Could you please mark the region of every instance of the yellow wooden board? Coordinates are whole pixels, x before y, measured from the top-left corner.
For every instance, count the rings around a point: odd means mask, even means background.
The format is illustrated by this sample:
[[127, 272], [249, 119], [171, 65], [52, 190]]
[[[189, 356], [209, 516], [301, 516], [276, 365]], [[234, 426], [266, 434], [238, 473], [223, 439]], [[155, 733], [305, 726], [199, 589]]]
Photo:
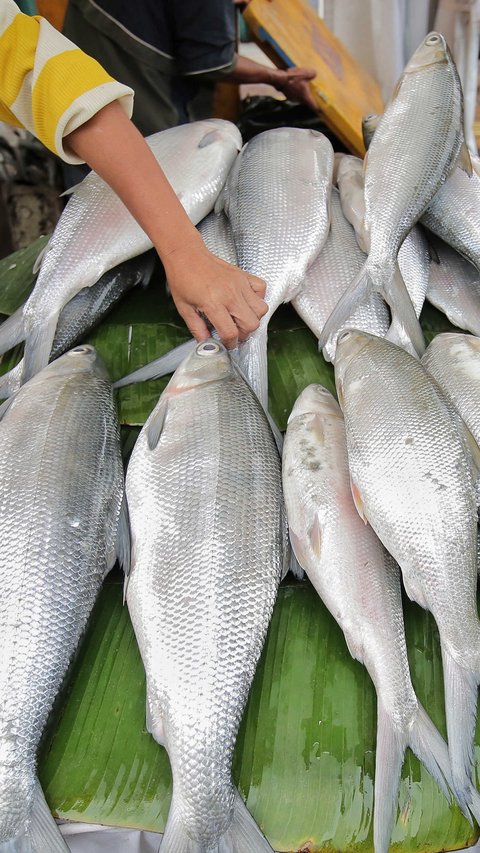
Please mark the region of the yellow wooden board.
[[293, 66], [315, 68], [318, 74], [310, 84], [312, 94], [326, 124], [351, 152], [361, 156], [365, 153], [361, 129], [362, 118], [371, 113], [382, 113], [384, 107], [379, 87], [375, 80], [358, 64], [305, 0], [252, 0], [243, 14], [255, 40], [278, 67], [289, 67]]

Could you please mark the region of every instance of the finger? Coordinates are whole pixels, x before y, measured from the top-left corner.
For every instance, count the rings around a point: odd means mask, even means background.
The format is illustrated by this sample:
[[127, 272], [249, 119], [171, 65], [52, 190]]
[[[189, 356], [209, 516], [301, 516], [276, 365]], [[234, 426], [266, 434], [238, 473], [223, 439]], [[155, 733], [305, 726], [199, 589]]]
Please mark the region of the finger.
[[190, 331], [197, 341], [201, 341], [210, 337], [210, 332], [206, 324], [193, 307], [183, 303], [176, 303], [176, 307]]
[[218, 306], [206, 312], [209, 320], [214, 326], [220, 336], [223, 343], [228, 349], [233, 349], [238, 345], [239, 331], [238, 327], [227, 310], [222, 306]]
[[[229, 306], [228, 309], [238, 329], [239, 336], [240, 340], [244, 340], [259, 327], [259, 317], [254, 309], [250, 305], [247, 298], [243, 299], [238, 298], [235, 306]], [[253, 298], [258, 299], [249, 288], [249, 299]]]
[[263, 300], [265, 296], [267, 286], [265, 281], [262, 279], [250, 274], [249, 273], [247, 277], [251, 289]]
[[314, 79], [317, 75], [316, 70], [311, 68], [296, 68], [288, 69], [289, 76], [298, 80], [310, 80]]
[[242, 292], [246, 302], [260, 320], [268, 311], [268, 304], [250, 287], [245, 289]]

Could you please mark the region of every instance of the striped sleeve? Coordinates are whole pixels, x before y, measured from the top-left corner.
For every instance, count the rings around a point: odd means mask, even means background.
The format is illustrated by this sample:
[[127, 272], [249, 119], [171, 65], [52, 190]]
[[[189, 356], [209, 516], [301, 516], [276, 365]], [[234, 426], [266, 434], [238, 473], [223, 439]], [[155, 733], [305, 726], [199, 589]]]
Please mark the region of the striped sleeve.
[[64, 145], [64, 137], [84, 123], [110, 102], [119, 101], [126, 114], [131, 117], [133, 106], [133, 91], [109, 76], [99, 63], [78, 48], [42, 18], [21, 13], [14, 0], [0, 0], [0, 120], [26, 128], [48, 148], [68, 163], [77, 164], [84, 162]]

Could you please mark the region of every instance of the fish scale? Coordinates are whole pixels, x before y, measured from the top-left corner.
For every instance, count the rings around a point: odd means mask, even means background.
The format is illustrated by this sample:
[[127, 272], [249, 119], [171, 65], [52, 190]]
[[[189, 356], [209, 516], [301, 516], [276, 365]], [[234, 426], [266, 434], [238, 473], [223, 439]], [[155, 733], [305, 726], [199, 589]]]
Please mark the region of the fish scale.
[[[0, 696], [0, 852], [11, 839], [16, 839], [9, 851], [23, 850], [22, 841], [34, 826], [34, 808], [38, 798], [35, 762], [36, 750], [50, 709], [79, 640], [105, 574], [115, 560], [115, 539], [123, 491], [123, 478], [118, 426], [110, 385], [92, 347], [80, 347], [57, 360], [18, 392], [1, 422], [0, 514], [2, 519], [2, 549], [0, 559], [0, 647]], [[53, 838], [32, 839], [32, 851], [64, 849], [56, 839], [57, 831], [52, 821]]]
[[472, 784], [472, 754], [480, 665], [480, 628], [476, 600], [477, 571], [476, 560], [477, 505], [473, 469], [460, 422], [453, 419], [451, 407], [421, 363], [398, 347], [382, 339], [352, 331], [343, 334], [337, 345], [335, 368], [337, 388], [345, 420], [349, 464], [353, 490], [359, 510], [370, 523], [385, 546], [401, 567], [405, 588], [409, 597], [433, 614], [439, 630], [443, 664], [448, 741], [455, 791], [462, 807], [467, 807], [477, 819], [480, 815], [478, 795]]
[[[243, 805], [231, 781], [231, 762], [238, 728], [267, 629], [285, 559], [286, 540], [279, 454], [265, 415], [245, 381], [237, 375], [224, 348], [210, 341], [215, 348], [213, 356], [198, 355], [201, 344], [176, 372], [137, 441], [127, 473], [127, 492], [132, 530], [133, 566], [127, 589], [127, 602], [147, 674], [147, 720], [153, 736], [167, 747], [173, 773], [173, 799], [162, 850], [270, 850]], [[245, 836], [245, 848], [233, 846], [237, 811], [253, 825], [252, 835]], [[165, 405], [167, 411], [157, 446], [149, 449], [149, 431]], [[231, 846], [218, 846], [228, 833], [232, 832]]]
[[279, 128], [259, 134], [244, 146], [229, 176], [216, 208], [223, 206], [231, 225], [239, 267], [264, 279], [267, 285], [265, 298], [269, 311], [260, 321], [260, 326], [242, 347], [242, 369], [265, 408], [268, 403], [267, 356], [267, 328], [270, 317], [282, 302], [290, 301], [301, 287], [306, 270], [321, 249], [327, 237], [330, 218], [330, 197], [333, 163], [333, 149], [328, 139], [317, 131], [292, 128]]
[[[17, 334], [6, 326], [0, 326], [0, 352], [12, 347], [12, 336], [26, 341], [24, 379], [29, 378], [47, 363], [59, 313], [64, 305], [81, 289], [92, 285], [108, 270], [122, 262], [151, 248], [152, 242], [113, 190], [93, 171], [76, 187], [61, 216], [43, 257], [36, 285], [25, 305], [23, 316], [23, 326]], [[209, 119], [169, 129], [153, 135], [146, 140], [193, 223], [198, 223], [212, 208], [241, 145], [241, 135], [233, 123], [218, 119]]]

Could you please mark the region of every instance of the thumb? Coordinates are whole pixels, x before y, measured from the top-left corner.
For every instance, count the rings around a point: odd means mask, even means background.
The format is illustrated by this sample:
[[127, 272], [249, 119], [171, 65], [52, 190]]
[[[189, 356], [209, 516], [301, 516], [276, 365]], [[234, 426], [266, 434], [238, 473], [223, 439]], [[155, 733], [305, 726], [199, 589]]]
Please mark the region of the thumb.
[[291, 68], [288, 73], [294, 76], [298, 79], [306, 80], [310, 80], [314, 79], [317, 75], [317, 70], [310, 68]]

